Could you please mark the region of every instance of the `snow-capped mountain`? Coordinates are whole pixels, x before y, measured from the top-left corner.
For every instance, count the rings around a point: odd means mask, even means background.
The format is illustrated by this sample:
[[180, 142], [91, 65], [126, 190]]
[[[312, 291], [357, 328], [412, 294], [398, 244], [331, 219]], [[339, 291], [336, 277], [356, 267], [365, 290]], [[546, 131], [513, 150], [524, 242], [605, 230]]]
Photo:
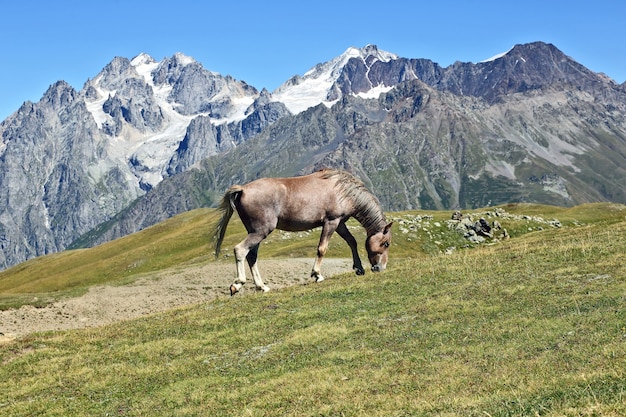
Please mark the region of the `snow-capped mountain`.
[[272, 93], [208, 70], [192, 58], [179, 53], [159, 61], [143, 53], [130, 60], [117, 56], [78, 92], [62, 80], [52, 85], [37, 104], [29, 102], [0, 124], [0, 269], [38, 255], [64, 250], [81, 236], [91, 244], [131, 233], [184, 210], [214, 204], [227, 185], [269, 175], [293, 175], [326, 166], [345, 167], [361, 175], [389, 209], [466, 207], [509, 201], [535, 201], [553, 204], [573, 204], [588, 201], [626, 201], [623, 184], [626, 179], [626, 87], [588, 70], [549, 44], [538, 42], [514, 47], [505, 53], [475, 64], [458, 62], [445, 68], [427, 59], [402, 58], [371, 45], [361, 48], [348, 48], [343, 54], [285, 82]]
[[129, 61], [123, 58], [116, 58], [92, 80], [88, 81], [83, 88], [86, 105], [100, 129], [112, 137], [107, 143], [108, 154], [118, 162], [125, 161], [131, 165], [133, 173], [143, 188], [151, 188], [163, 179], [168, 164], [184, 137], [191, 121], [198, 116], [208, 117], [211, 123], [217, 125], [244, 119], [246, 111], [259, 95], [256, 89], [234, 79], [206, 70], [192, 58], [179, 53], [158, 63], [151, 56], [142, 53]]
[[[38, 103], [25, 102], [20, 109], [0, 124], [0, 269], [35, 256], [62, 250], [86, 232], [116, 215], [138, 197], [160, 184], [164, 178], [184, 172], [205, 158], [235, 148], [290, 113], [283, 101], [291, 107], [291, 113], [297, 113], [322, 102], [330, 102], [329, 93], [347, 62], [356, 59], [365, 61], [393, 59], [394, 55], [378, 51], [374, 46], [361, 49], [351, 48], [338, 58], [317, 66], [289, 86], [282, 86], [275, 97], [265, 90], [261, 92], [244, 82], [208, 70], [192, 58], [180, 53], [160, 61], [142, 53], [132, 59], [116, 57], [78, 91], [63, 81], [53, 84]], [[201, 202], [184, 198], [170, 204], [160, 215], [170, 215]], [[306, 104], [293, 105], [297, 96], [306, 96]]]
[[[86, 106], [100, 130], [111, 137], [106, 143], [107, 153], [111, 160], [100, 162], [103, 167], [128, 163], [141, 188], [150, 190], [174, 170], [170, 166], [171, 158], [179, 159], [176, 154], [187, 133], [191, 121], [199, 117], [214, 127], [242, 122], [253, 112], [255, 100], [261, 99], [261, 93], [247, 84], [205, 69], [195, 59], [180, 53], [159, 62], [143, 52], [132, 59], [116, 58], [91, 80], [87, 81], [82, 91]], [[283, 104], [293, 115], [322, 103], [330, 107], [341, 95], [337, 83], [348, 63], [357, 60], [368, 68], [377, 62], [388, 62], [398, 58], [394, 54], [379, 50], [374, 44], [361, 48], [350, 47], [341, 55], [327, 62], [316, 65], [302, 76], [296, 75], [270, 94], [266, 92], [262, 100]], [[375, 85], [371, 84], [365, 86], [357, 93], [363, 97], [374, 98], [393, 87], [379, 83]], [[237, 140], [221, 144], [218, 148], [225, 150], [237, 145]], [[93, 172], [107, 172], [104, 168]]]
[[[272, 101], [280, 97], [301, 113], [285, 116], [265, 128], [253, 139], [222, 155], [200, 161], [196, 167], [165, 180], [118, 219], [83, 243], [90, 245], [119, 237], [162, 220], [162, 214], [174, 203], [188, 200], [190, 196], [210, 196], [207, 205], [217, 204], [223, 190], [234, 183], [244, 183], [262, 176], [281, 176], [302, 174], [325, 166], [345, 168], [359, 175], [377, 195], [385, 208], [392, 210], [480, 207], [511, 202], [537, 202], [560, 205], [569, 205], [592, 201], [626, 202], [626, 91], [624, 87], [583, 67], [551, 45], [539, 42], [514, 47], [506, 53], [476, 64], [458, 62], [445, 69], [427, 59], [362, 57], [348, 52], [330, 63], [318, 65], [301, 77], [295, 77], [275, 92]], [[377, 99], [362, 98], [383, 88], [389, 90]]]
[[166, 177], [182, 171], [202, 159], [233, 147], [254, 135], [288, 111], [277, 104], [269, 103], [266, 93], [258, 91], [244, 82], [206, 70], [192, 58], [179, 54], [158, 62], [146, 54], [141, 54], [131, 60], [121, 57], [115, 58], [79, 91], [62, 81], [53, 84], [38, 103], [25, 102], [20, 109], [0, 124], [0, 269], [32, 257], [64, 249], [77, 238], [99, 224], [112, 218], [138, 197], [158, 184]]

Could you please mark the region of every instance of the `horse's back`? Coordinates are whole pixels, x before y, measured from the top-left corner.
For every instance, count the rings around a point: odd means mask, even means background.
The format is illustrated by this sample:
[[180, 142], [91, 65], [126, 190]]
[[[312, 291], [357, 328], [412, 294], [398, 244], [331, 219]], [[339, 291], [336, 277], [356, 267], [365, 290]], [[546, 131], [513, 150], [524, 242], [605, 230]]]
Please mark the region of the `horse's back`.
[[312, 174], [295, 177], [273, 178], [261, 178], [247, 184], [242, 187], [242, 191], [250, 198], [254, 198], [264, 200], [282, 201], [288, 199], [294, 200], [301, 199], [308, 201], [312, 198], [323, 196], [325, 194], [330, 194], [334, 195], [333, 188], [334, 182], [321, 176], [319, 171]]
[[319, 172], [299, 177], [277, 178], [263, 178], [250, 182], [244, 186], [240, 197], [238, 211], [253, 221], [261, 219], [274, 222], [276, 227], [285, 230], [307, 230], [322, 225], [329, 214], [333, 216], [337, 211], [338, 200], [334, 188], [334, 182], [329, 179], [324, 179]]

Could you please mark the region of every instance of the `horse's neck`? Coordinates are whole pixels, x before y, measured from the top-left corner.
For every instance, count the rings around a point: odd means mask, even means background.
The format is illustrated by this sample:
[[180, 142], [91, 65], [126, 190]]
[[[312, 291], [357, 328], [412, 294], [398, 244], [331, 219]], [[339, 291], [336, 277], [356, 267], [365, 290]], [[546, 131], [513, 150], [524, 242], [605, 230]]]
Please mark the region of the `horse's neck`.
[[357, 207], [353, 216], [366, 230], [368, 236], [376, 233], [380, 231], [385, 227], [386, 223], [384, 215], [382, 208], [373, 205], [368, 207]]

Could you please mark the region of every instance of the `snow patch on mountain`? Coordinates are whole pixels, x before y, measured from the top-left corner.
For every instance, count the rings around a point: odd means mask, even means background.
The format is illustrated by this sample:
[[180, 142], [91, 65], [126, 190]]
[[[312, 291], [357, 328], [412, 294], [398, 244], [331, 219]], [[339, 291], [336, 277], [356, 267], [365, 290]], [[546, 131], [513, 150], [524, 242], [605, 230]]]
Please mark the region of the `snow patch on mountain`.
[[[138, 74], [144, 78], [147, 84], [152, 87], [158, 105], [165, 114], [169, 124], [164, 130], [153, 135], [148, 135], [142, 138], [141, 143], [133, 149], [127, 148], [126, 158], [141, 167], [141, 172], [137, 172], [142, 183], [152, 187], [163, 180], [163, 171], [185, 135], [189, 122], [198, 115], [182, 115], [175, 110], [175, 104], [168, 101], [169, 94], [172, 90], [172, 85], [166, 83], [155, 85], [152, 73], [160, 65], [149, 55], [143, 53], [134, 58], [131, 62]], [[194, 59], [181, 53], [175, 53], [175, 59], [184, 66], [197, 62]]]
[[358, 93], [357, 96], [366, 99], [377, 99], [380, 95], [389, 91], [393, 89], [395, 87], [391, 86], [380, 85], [375, 87], [366, 92]]
[[272, 94], [275, 101], [281, 102], [294, 114], [300, 113], [311, 107], [315, 106], [322, 103], [329, 107], [335, 102], [330, 102], [326, 100], [328, 92], [334, 81], [328, 73], [326, 75], [318, 78], [310, 77], [303, 79], [296, 84], [287, 88], [281, 88]]
[[[139, 75], [142, 76], [146, 83], [152, 87], [154, 94], [158, 101], [160, 108], [174, 111], [172, 104], [168, 102], [167, 98], [172, 90], [172, 86], [166, 83], [157, 86], [154, 82], [152, 72], [160, 65], [152, 57], [144, 53], [142, 53], [131, 60], [131, 64]], [[188, 57], [180, 53], [174, 55], [187, 65], [195, 61], [190, 57]]]
[[[137, 181], [153, 187], [163, 179], [163, 170], [166, 165], [185, 135], [187, 127], [192, 119], [198, 115], [182, 115], [175, 110], [173, 104], [167, 100], [173, 86], [166, 83], [156, 85], [151, 74], [160, 64], [147, 54], [142, 53], [131, 60], [131, 64], [139, 76], [152, 88], [157, 104], [165, 116], [167, 127], [159, 132], [140, 132], [128, 125], [124, 126], [121, 132], [110, 139], [107, 144], [107, 152], [111, 159], [110, 161], [100, 161], [98, 165], [90, 168], [90, 174], [96, 179], [113, 167], [119, 165], [122, 160], [125, 164], [132, 160], [132, 165], [140, 168], [134, 172]], [[93, 99], [86, 98], [85, 102], [97, 125], [101, 130], [105, 123], [112, 121], [112, 117], [103, 111], [103, 104], [108, 98], [116, 96], [117, 90], [109, 90], [101, 86], [102, 73], [88, 84], [97, 91], [97, 98]], [[177, 58], [187, 65], [196, 61], [182, 54], [176, 54]]]
[[137, 173], [142, 184], [148, 185], [152, 187], [163, 180], [163, 170], [181, 142], [185, 135], [187, 127], [193, 117], [179, 115], [178, 119], [169, 125], [164, 131], [149, 137], [130, 155], [130, 159], [135, 162], [141, 167], [141, 171]]
[[[318, 64], [301, 76], [295, 76], [277, 88], [272, 94], [273, 100], [284, 103], [291, 113], [297, 114], [309, 108], [322, 103], [328, 107], [332, 106], [337, 101], [327, 100], [328, 93], [341, 74], [341, 72], [349, 60], [353, 58], [359, 58], [364, 60], [369, 57], [374, 59], [368, 65], [376, 60], [387, 62], [398, 58], [396, 54], [380, 50], [375, 45], [368, 45], [363, 48], [350, 47], [344, 53], [328, 62]], [[367, 98], [375, 98], [383, 92], [389, 91], [391, 88], [375, 88], [366, 93]]]
[[212, 124], [217, 125], [225, 124], [233, 122], [241, 121], [247, 117], [247, 111], [254, 102], [255, 98], [251, 96], [244, 96], [240, 97], [232, 97], [233, 108], [234, 108], [232, 112], [229, 116], [217, 119], [211, 117]]
[[485, 63], [497, 60], [498, 59], [503, 57], [509, 53], [513, 48], [513, 47], [508, 50], [502, 53], [497, 54], [485, 60], [478, 62], [481, 63]]
[[99, 87], [99, 83], [102, 76], [100, 76], [93, 80], [92, 85], [96, 90], [98, 94], [98, 98], [93, 100], [85, 99], [87, 109], [92, 115], [99, 129], [102, 129], [103, 124], [111, 117], [104, 112], [103, 107], [104, 102], [110, 97], [114, 97], [117, 91], [104, 90], [103, 88]]

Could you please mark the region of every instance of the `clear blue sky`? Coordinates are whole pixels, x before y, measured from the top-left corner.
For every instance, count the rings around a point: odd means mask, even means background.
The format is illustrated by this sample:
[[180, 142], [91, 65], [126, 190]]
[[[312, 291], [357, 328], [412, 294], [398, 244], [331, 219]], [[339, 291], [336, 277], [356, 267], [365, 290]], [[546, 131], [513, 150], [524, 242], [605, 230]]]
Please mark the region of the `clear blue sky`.
[[49, 86], [59, 80], [64, 80], [78, 90], [116, 56], [131, 58], [144, 51], [158, 60], [181, 52], [194, 58], [206, 68], [245, 81], [259, 89], [264, 87], [271, 91], [295, 74], [302, 74], [316, 64], [338, 56], [351, 46], [360, 47], [371, 44], [406, 58], [428, 58], [446, 67], [456, 61], [477, 62], [507, 50], [516, 44], [540, 41], [551, 43], [580, 63], [597, 72], [603, 72], [619, 83], [626, 81], [626, 2], [621, 0], [559, 1], [478, 1], [362, 0], [358, 2], [317, 0], [305, 1], [234, 1], [144, 0], [58, 1], [0, 0], [0, 121], [18, 109], [25, 100], [39, 101]]

